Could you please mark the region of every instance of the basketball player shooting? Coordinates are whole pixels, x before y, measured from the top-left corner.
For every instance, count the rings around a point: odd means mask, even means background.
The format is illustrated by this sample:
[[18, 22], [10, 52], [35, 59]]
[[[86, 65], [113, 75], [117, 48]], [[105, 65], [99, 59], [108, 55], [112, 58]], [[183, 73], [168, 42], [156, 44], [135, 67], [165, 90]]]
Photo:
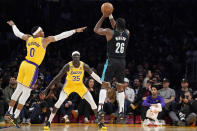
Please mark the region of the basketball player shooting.
[[[102, 80], [107, 81], [112, 83], [112, 78], [115, 77], [117, 81], [116, 84], [116, 88], [118, 92], [118, 96], [117, 97], [119, 105], [119, 114], [118, 119], [122, 120], [124, 116], [124, 101], [125, 97], [123, 85], [124, 79], [124, 71], [126, 63], [125, 59], [126, 55], [126, 51], [129, 40], [130, 32], [125, 27], [125, 23], [126, 25], [125, 19], [121, 18], [119, 18], [115, 21], [112, 15], [113, 10], [113, 6], [109, 3], [104, 3], [101, 8], [101, 10], [103, 14], [99, 21], [97, 23], [94, 28], [94, 32], [100, 35], [102, 35], [106, 37], [107, 43], [107, 57], [106, 64], [105, 64], [102, 76]], [[106, 92], [107, 92], [105, 88], [101, 87], [100, 93], [99, 96], [99, 103], [98, 112], [102, 112], [102, 107], [106, 98]], [[101, 27], [103, 22], [108, 16], [113, 29], [107, 28], [103, 28]], [[103, 114], [104, 113], [99, 113], [99, 114]]]
[[97, 114], [97, 106], [94, 101], [92, 96], [85, 86], [83, 82], [84, 72], [85, 71], [99, 83], [103, 85], [110, 84], [107, 82], [102, 82], [100, 77], [92, 71], [92, 70], [88, 65], [81, 61], [80, 60], [80, 54], [78, 51], [74, 51], [72, 54], [72, 61], [66, 64], [65, 65], [58, 74], [50, 83], [43, 93], [45, 93], [46, 94], [49, 89], [55, 84], [67, 73], [66, 79], [63, 87], [58, 100], [54, 106], [53, 110], [50, 115], [49, 119], [44, 127], [44, 130], [46, 130], [50, 129], [50, 126], [53, 119], [57, 111], [69, 95], [73, 92], [75, 92], [83, 99], [85, 98], [86, 100], [90, 105], [95, 114]]
[[[17, 87], [12, 96], [9, 104], [9, 108], [7, 112], [6, 111], [5, 119], [9, 119], [18, 129], [20, 127], [19, 126], [16, 119], [17, 119], [22, 109], [30, 95], [32, 88], [32, 87], [35, 83], [38, 75], [38, 67], [42, 62], [45, 56], [47, 46], [51, 43], [57, 41], [61, 40], [70, 36], [76, 33], [77, 32], [83, 32], [83, 30], [87, 28], [85, 27], [79, 28], [64, 32], [58, 35], [52, 36], [44, 37], [44, 33], [41, 27], [33, 27], [31, 31], [32, 35], [21, 33], [13, 21], [8, 21], [7, 23], [11, 26], [13, 31], [15, 35], [21, 39], [26, 41], [27, 54], [24, 61], [23, 60], [20, 66], [17, 78]], [[18, 105], [13, 115], [13, 108], [17, 100], [18, 100]]]

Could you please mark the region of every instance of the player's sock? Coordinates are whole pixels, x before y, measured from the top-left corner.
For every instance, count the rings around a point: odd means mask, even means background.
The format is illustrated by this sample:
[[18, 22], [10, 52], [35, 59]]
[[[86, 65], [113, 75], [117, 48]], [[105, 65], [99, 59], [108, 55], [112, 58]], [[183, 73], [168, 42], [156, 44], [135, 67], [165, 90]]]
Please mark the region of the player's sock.
[[18, 118], [19, 114], [20, 114], [21, 110], [16, 109], [14, 113], [14, 117], [15, 119]]
[[51, 123], [55, 115], [55, 113], [51, 113], [51, 114], [48, 121]]
[[106, 89], [101, 89], [99, 95], [99, 104], [98, 111], [100, 111], [102, 109], [100, 104], [102, 104], [103, 105], [106, 98], [107, 93]]
[[10, 114], [13, 114], [13, 107], [11, 106], [9, 106], [8, 111]]
[[125, 97], [125, 93], [124, 92], [120, 92], [119, 94], [118, 92], [118, 96], [117, 99], [118, 97], [119, 106], [120, 110], [119, 108], [119, 113], [122, 112], [124, 112], [124, 105]]

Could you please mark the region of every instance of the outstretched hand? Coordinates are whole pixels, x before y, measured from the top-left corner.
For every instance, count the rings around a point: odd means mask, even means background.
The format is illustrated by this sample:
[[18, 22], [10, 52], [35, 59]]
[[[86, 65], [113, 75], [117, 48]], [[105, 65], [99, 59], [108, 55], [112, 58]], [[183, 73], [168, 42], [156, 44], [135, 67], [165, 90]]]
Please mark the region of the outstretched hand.
[[6, 24], [10, 24], [8, 25], [12, 26], [16, 24], [11, 20], [6, 22], [8, 23]]
[[88, 27], [83, 27], [75, 29], [76, 32], [82, 32]]
[[107, 82], [103, 81], [102, 83], [102, 87], [105, 88], [111, 87], [110, 82]]

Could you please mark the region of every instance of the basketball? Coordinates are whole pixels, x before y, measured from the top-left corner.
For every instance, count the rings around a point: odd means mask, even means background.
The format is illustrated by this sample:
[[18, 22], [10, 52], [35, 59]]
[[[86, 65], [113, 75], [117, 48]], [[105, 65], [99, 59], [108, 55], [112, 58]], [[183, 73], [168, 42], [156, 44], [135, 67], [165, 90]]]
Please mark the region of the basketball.
[[103, 3], [101, 7], [101, 12], [107, 16], [110, 16], [108, 15], [112, 14], [113, 10], [113, 5], [111, 3], [107, 2], [105, 3]]

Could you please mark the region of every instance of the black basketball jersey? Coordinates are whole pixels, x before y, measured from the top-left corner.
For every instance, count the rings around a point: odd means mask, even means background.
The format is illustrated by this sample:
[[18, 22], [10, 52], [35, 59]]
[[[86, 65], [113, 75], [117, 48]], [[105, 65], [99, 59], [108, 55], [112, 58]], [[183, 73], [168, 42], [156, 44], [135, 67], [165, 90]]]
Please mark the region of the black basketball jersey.
[[125, 58], [126, 54], [126, 50], [128, 45], [129, 40], [129, 36], [127, 31], [125, 30], [122, 32], [116, 31], [118, 30], [113, 30], [114, 33], [112, 38], [111, 40], [107, 42], [107, 54], [108, 58]]

